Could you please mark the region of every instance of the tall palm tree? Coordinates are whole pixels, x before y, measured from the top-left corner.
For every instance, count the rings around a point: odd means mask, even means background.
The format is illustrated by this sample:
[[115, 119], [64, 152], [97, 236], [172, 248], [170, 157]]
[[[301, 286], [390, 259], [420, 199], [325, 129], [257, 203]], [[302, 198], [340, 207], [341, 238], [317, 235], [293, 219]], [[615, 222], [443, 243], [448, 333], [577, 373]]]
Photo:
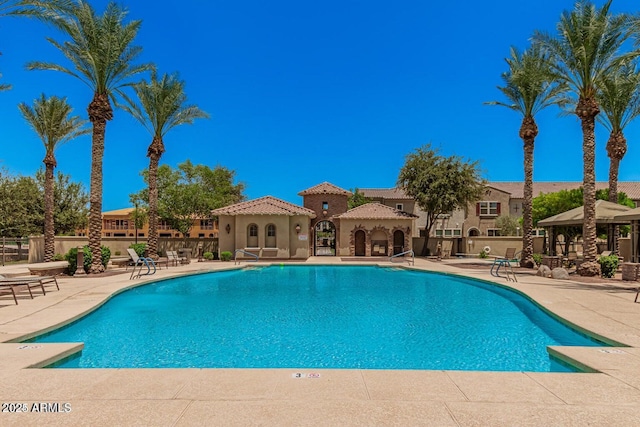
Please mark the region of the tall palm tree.
[[486, 104], [504, 106], [520, 114], [523, 118], [519, 132], [519, 136], [523, 140], [524, 158], [524, 197], [522, 210], [523, 216], [523, 247], [520, 266], [530, 268], [534, 267], [533, 254], [533, 221], [532, 214], [534, 141], [538, 133], [538, 128], [534, 117], [542, 109], [559, 102], [558, 96], [566, 89], [564, 85], [555, 83], [550, 71], [548, 56], [542, 52], [539, 45], [535, 44], [521, 54], [515, 47], [511, 48], [510, 57], [505, 59], [510, 69], [501, 75], [506, 86], [497, 86], [509, 102], [493, 101]]
[[624, 15], [614, 15], [610, 12], [611, 0], [609, 0], [599, 9], [589, 2], [581, 0], [576, 3], [573, 11], [564, 11], [557, 26], [558, 33], [557, 38], [542, 32], [534, 33], [534, 42], [538, 42], [551, 55], [552, 69], [559, 81], [567, 85], [578, 100], [575, 110], [576, 116], [580, 119], [583, 136], [583, 180], [584, 198], [583, 251], [585, 260], [578, 270], [579, 274], [590, 276], [598, 275], [601, 269], [597, 261], [595, 206], [595, 120], [600, 111], [597, 96], [597, 89], [602, 79], [626, 61], [637, 55], [636, 50], [622, 55], [621, 46], [631, 37], [628, 29], [629, 19]]
[[605, 76], [599, 85], [598, 101], [604, 114], [597, 117], [598, 121], [602, 123], [610, 133], [606, 148], [610, 159], [609, 180], [609, 201], [618, 203], [617, 189], [619, 165], [627, 150], [627, 145], [624, 130], [628, 124], [640, 115], [640, 75], [634, 62], [622, 66], [617, 70]]
[[[598, 100], [604, 114], [598, 116], [598, 120], [608, 129], [610, 133], [606, 148], [610, 159], [609, 176], [609, 202], [618, 203], [618, 193], [617, 189], [619, 169], [619, 165], [627, 150], [627, 145], [624, 130], [627, 125], [640, 115], [640, 74], [637, 70], [635, 62], [622, 66], [614, 72], [604, 77], [599, 86]], [[609, 242], [617, 254], [619, 247], [619, 226], [609, 226], [608, 232]]]
[[108, 4], [102, 16], [97, 16], [91, 5], [84, 0], [77, 0], [67, 13], [46, 17], [48, 21], [70, 39], [61, 43], [49, 38], [49, 42], [59, 50], [71, 62], [72, 68], [54, 63], [34, 62], [27, 63], [27, 68], [33, 70], [53, 70], [68, 74], [84, 82], [93, 92], [93, 98], [88, 107], [88, 115], [93, 127], [92, 136], [92, 152], [90, 190], [89, 235], [89, 245], [92, 252], [92, 263], [89, 273], [98, 273], [105, 270], [101, 262], [102, 200], [102, 169], [106, 123], [114, 117], [111, 102], [124, 86], [130, 83], [133, 77], [152, 68], [147, 64], [132, 64], [140, 55], [142, 48], [132, 45], [142, 22], [138, 20], [124, 23], [127, 12], [113, 2]]
[[18, 107], [25, 119], [41, 139], [45, 148], [45, 156], [43, 162], [45, 166], [44, 199], [45, 212], [44, 231], [44, 262], [52, 261], [55, 253], [54, 212], [54, 170], [57, 165], [54, 153], [57, 147], [66, 142], [79, 136], [88, 134], [90, 130], [84, 126], [88, 123], [77, 116], [71, 116], [72, 108], [67, 102], [66, 98], [61, 98], [54, 96], [47, 98], [43, 93], [38, 99], [34, 100], [33, 107], [21, 102]]
[[157, 257], [157, 247], [158, 235], [157, 231], [158, 213], [158, 196], [157, 177], [159, 161], [165, 150], [163, 139], [168, 131], [180, 125], [191, 124], [198, 118], [208, 118], [208, 114], [201, 110], [196, 105], [185, 105], [187, 98], [184, 89], [185, 83], [179, 79], [177, 74], [165, 74], [158, 80], [157, 72], [153, 71], [149, 82], [144, 81], [134, 84], [133, 87], [139, 101], [139, 105], [127, 98], [127, 104], [121, 107], [127, 111], [147, 129], [152, 136], [152, 141], [147, 150], [147, 155], [150, 159], [148, 179], [149, 185], [149, 205], [148, 216], [149, 222], [148, 249], [150, 257]]

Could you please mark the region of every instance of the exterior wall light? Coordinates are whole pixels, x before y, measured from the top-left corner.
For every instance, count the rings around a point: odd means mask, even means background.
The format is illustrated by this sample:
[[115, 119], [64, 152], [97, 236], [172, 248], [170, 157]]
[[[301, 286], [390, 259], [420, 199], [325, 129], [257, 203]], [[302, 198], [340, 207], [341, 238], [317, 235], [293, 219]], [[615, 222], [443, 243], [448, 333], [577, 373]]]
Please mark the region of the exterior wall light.
[[225, 229], [228, 235], [230, 233], [231, 229], [231, 228], [230, 224], [227, 224], [225, 228]]
[[295, 227], [295, 230], [297, 234], [300, 233], [301, 229], [301, 227], [298, 223]]

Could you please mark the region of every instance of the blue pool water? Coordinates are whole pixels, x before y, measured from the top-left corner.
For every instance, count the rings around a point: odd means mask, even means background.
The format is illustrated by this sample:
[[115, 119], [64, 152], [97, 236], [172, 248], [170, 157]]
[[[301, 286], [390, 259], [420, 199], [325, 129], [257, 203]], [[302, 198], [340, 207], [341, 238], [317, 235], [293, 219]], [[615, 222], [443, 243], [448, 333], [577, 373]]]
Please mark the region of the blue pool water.
[[117, 295], [95, 312], [64, 328], [38, 338], [35, 342], [85, 342], [81, 356], [63, 363], [60, 367], [130, 367], [309, 368], [428, 369], [514, 371], [549, 371], [566, 370], [549, 358], [546, 347], [552, 345], [593, 346], [601, 344], [573, 331], [549, 316], [525, 298], [513, 292], [482, 282], [454, 276], [379, 267], [274, 266], [263, 268], [195, 275], [145, 285]]

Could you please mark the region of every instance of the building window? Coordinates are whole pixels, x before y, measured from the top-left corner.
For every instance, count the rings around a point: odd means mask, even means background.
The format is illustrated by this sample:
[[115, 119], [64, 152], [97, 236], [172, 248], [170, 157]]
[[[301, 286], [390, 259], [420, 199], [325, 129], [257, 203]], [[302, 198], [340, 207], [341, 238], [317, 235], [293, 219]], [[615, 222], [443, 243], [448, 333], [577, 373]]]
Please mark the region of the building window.
[[[163, 237], [168, 238], [172, 237], [171, 233], [159, 233], [159, 237]], [[143, 235], [139, 237], [144, 237], [144, 235]], [[142, 232], [141, 234], [143, 234]]]
[[476, 216], [496, 216], [500, 215], [500, 202], [487, 201], [483, 201], [476, 204]]
[[324, 201], [322, 203], [322, 209], [324, 210], [328, 210], [329, 206], [328, 202]]
[[200, 229], [205, 230], [213, 230], [214, 226], [213, 221], [212, 219], [201, 219], [200, 222]]
[[199, 233], [198, 236], [200, 238], [204, 238], [205, 236], [205, 234], [203, 233]]
[[444, 229], [436, 229], [435, 232], [436, 237], [461, 237], [462, 235], [462, 229], [448, 228]]
[[500, 235], [500, 229], [487, 229], [487, 235], [491, 237], [501, 236]]
[[397, 203], [396, 205], [396, 209], [402, 211], [403, 211], [403, 204], [401, 203]]

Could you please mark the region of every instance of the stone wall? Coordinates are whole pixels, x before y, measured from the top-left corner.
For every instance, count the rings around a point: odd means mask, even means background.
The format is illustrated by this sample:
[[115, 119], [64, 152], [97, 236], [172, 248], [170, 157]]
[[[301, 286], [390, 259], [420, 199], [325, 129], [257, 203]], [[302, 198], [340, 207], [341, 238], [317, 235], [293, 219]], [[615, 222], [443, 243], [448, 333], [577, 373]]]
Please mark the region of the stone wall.
[[[199, 245], [202, 245], [203, 253], [208, 252], [217, 253], [218, 247], [218, 238], [158, 238], [158, 249], [160, 254], [164, 254], [168, 250], [178, 250], [182, 248], [191, 248], [192, 257], [197, 257]], [[85, 236], [57, 236], [55, 239], [55, 254], [66, 254], [71, 248], [88, 245], [88, 238]], [[126, 256], [128, 247], [135, 242], [135, 238], [123, 237], [103, 237], [101, 240], [103, 246], [108, 247], [111, 251], [111, 257], [116, 256], [116, 252], [120, 252], [121, 256]], [[28, 262], [33, 263], [42, 262], [44, 258], [44, 236], [34, 236], [29, 238], [29, 255]], [[146, 238], [138, 238], [138, 243], [146, 243]]]

